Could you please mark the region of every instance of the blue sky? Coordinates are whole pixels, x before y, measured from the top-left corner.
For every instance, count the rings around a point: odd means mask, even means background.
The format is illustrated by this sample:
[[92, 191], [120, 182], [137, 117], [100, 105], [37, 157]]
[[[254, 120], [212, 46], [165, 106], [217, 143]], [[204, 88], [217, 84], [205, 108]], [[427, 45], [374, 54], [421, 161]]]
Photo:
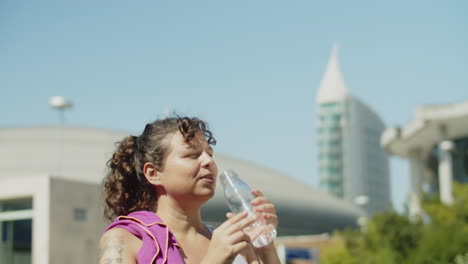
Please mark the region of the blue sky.
[[[315, 133], [315, 97], [334, 42], [339, 42], [341, 68], [350, 92], [373, 108], [389, 126], [403, 125], [412, 119], [415, 107], [422, 104], [446, 103], [468, 99], [468, 5], [466, 1], [298, 1], [245, 1], [202, 0], [196, 1], [32, 1], [2, 0], [0, 4], [0, 127], [58, 124], [58, 115], [46, 104], [51, 96], [61, 95], [73, 101], [76, 106], [65, 115], [68, 125], [102, 128], [140, 134], [144, 125], [168, 110], [190, 115], [196, 115], [208, 121], [218, 140], [216, 151], [277, 170], [312, 185], [317, 185]], [[407, 194], [409, 169], [406, 161], [391, 158], [392, 195], [395, 207], [401, 210]]]

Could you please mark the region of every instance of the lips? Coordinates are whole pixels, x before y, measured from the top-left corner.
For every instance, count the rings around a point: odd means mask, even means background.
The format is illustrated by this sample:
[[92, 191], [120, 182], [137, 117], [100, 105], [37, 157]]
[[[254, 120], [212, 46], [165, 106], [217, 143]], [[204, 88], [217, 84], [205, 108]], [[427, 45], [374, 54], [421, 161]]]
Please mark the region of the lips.
[[214, 179], [213, 174], [209, 174], [199, 177], [199, 180], [201, 180], [209, 182], [214, 182]]

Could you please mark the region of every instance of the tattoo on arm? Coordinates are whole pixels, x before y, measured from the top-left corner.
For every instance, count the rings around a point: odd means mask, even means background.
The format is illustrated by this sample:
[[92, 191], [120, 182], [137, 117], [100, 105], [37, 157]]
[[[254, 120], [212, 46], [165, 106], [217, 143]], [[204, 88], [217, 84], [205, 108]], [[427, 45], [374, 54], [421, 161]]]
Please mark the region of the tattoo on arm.
[[118, 264], [123, 263], [123, 257], [124, 241], [123, 237], [119, 236], [114, 236], [112, 237], [104, 238], [99, 251], [99, 258], [100, 264]]

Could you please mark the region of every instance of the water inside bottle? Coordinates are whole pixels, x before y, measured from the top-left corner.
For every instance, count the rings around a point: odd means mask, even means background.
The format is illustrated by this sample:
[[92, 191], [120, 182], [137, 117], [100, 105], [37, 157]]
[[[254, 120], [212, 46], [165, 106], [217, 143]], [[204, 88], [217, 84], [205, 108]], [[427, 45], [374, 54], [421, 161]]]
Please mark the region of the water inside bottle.
[[259, 219], [244, 229], [244, 232], [250, 237], [253, 246], [258, 248], [261, 247], [265, 246], [271, 243], [276, 238], [277, 232], [275, 228], [272, 224], [266, 224], [263, 219]]

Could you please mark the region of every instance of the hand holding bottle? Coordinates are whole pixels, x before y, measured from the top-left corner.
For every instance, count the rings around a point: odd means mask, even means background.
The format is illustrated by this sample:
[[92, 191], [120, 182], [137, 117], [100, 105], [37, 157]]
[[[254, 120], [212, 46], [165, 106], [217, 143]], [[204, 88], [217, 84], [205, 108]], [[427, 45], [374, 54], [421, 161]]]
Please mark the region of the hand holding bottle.
[[[278, 226], [278, 218], [276, 214], [276, 209], [274, 205], [264, 196], [263, 195], [261, 191], [254, 189], [251, 192], [255, 198], [249, 203], [253, 206], [253, 211], [257, 216], [262, 218], [267, 224], [272, 224], [277, 230]], [[229, 219], [233, 217], [235, 215], [231, 212], [230, 212], [226, 214]]]
[[267, 223], [268, 224], [272, 224], [277, 230], [278, 226], [278, 218], [276, 214], [276, 209], [273, 203], [272, 203], [263, 195], [261, 191], [257, 190], [252, 190], [252, 194], [253, 194], [255, 198], [251, 202], [251, 203], [254, 207], [254, 212], [255, 212], [263, 218]]
[[248, 215], [247, 211], [243, 212], [231, 217], [217, 228], [213, 231], [210, 244], [207, 253], [203, 259], [203, 263], [232, 263], [233, 260], [241, 251], [246, 250], [250, 243], [250, 239], [244, 231], [243, 233], [243, 229], [252, 224], [256, 219], [253, 217]]
[[222, 171], [220, 179], [224, 189], [224, 195], [227, 203], [232, 212], [236, 214], [245, 211], [250, 215], [256, 216], [257, 220], [253, 223], [244, 229], [244, 232], [252, 239], [252, 244], [256, 247], [263, 247], [271, 243], [276, 237], [277, 218], [275, 209], [273, 204], [267, 199], [257, 190], [252, 191], [248, 185], [238, 177], [238, 175], [232, 170]]

